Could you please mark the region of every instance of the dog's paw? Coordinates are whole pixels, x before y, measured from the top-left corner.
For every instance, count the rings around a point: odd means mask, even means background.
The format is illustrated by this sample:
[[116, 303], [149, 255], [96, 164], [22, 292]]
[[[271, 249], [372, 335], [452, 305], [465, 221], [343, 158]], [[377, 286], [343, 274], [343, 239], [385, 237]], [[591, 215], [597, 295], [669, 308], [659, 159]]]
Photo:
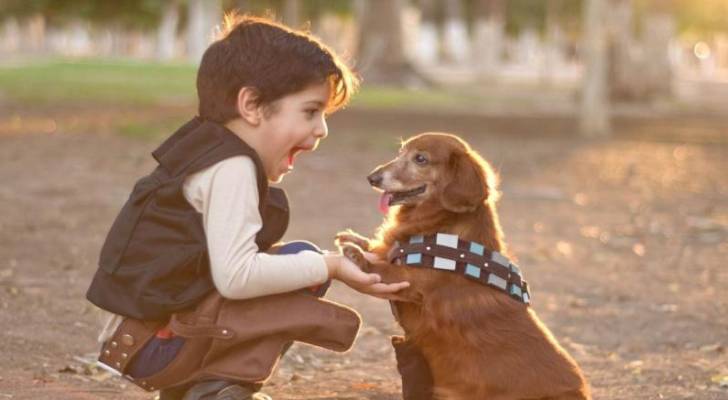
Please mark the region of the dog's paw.
[[359, 247], [365, 251], [369, 251], [370, 247], [370, 241], [365, 237], [349, 229], [345, 231], [337, 233], [335, 241], [336, 245], [341, 247], [346, 244], [353, 244]]
[[370, 264], [364, 255], [363, 251], [360, 247], [355, 244], [349, 243], [344, 243], [341, 247], [342, 254], [351, 261], [364, 271], [367, 272], [369, 271]]

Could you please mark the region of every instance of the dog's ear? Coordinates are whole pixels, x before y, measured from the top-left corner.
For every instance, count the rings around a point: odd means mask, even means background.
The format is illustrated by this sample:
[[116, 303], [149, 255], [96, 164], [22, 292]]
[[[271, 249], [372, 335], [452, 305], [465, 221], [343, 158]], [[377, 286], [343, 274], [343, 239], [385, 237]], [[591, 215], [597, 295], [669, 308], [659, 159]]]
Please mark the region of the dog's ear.
[[448, 166], [448, 174], [445, 178], [447, 182], [441, 193], [441, 203], [446, 210], [459, 213], [472, 211], [487, 198], [487, 183], [482, 169], [470, 154], [457, 152], [451, 155]]

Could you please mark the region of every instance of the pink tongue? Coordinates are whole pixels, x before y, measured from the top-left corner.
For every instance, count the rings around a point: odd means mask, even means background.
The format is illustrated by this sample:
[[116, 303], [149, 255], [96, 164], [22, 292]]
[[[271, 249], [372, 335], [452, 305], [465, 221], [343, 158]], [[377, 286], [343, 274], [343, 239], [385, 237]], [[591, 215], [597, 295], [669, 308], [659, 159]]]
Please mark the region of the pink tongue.
[[379, 207], [380, 212], [384, 214], [388, 212], [389, 208], [389, 204], [392, 197], [392, 194], [384, 192], [380, 198]]

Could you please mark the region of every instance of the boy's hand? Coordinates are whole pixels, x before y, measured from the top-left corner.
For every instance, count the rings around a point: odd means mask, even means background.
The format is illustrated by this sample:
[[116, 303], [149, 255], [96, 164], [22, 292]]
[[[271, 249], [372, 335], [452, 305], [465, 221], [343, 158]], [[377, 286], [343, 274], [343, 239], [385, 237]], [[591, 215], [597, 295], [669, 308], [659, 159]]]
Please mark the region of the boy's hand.
[[[362, 293], [390, 300], [399, 300], [395, 293], [400, 290], [409, 287], [409, 282], [402, 282], [386, 284], [381, 282], [381, 278], [378, 274], [366, 273], [362, 271], [359, 267], [347, 258], [340, 254], [336, 253], [329, 253], [324, 256], [328, 268], [329, 268], [329, 278], [340, 280], [348, 286]], [[369, 254], [364, 254], [369, 258], [376, 256]]]

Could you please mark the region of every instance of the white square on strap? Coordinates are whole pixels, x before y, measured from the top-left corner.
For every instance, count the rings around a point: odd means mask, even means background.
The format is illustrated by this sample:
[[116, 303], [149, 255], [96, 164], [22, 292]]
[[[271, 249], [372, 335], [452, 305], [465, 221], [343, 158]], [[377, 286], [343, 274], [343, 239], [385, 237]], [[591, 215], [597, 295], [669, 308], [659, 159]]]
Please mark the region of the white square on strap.
[[481, 272], [480, 268], [476, 266], [471, 264], [466, 264], [465, 274], [468, 275], [472, 276], [476, 278], [480, 278]]
[[491, 255], [491, 259], [495, 262], [506, 267], [509, 267], [510, 262], [507, 258], [500, 253], [496, 251], [493, 251]]
[[422, 243], [424, 242], [424, 237], [421, 235], [418, 235], [410, 237], [410, 241], [409, 241], [411, 244]]
[[506, 280], [496, 275], [491, 273], [488, 277], [487, 283], [505, 290], [507, 286], [507, 284]]
[[436, 244], [453, 248], [458, 248], [458, 237], [457, 235], [438, 233], [436, 236]]
[[408, 254], [406, 258], [406, 263], [409, 264], [420, 264], [422, 261], [422, 254], [420, 253], [411, 253], [413, 254]]
[[456, 262], [453, 260], [439, 257], [435, 257], [434, 259], [433, 266], [434, 268], [454, 271], [456, 268]]

